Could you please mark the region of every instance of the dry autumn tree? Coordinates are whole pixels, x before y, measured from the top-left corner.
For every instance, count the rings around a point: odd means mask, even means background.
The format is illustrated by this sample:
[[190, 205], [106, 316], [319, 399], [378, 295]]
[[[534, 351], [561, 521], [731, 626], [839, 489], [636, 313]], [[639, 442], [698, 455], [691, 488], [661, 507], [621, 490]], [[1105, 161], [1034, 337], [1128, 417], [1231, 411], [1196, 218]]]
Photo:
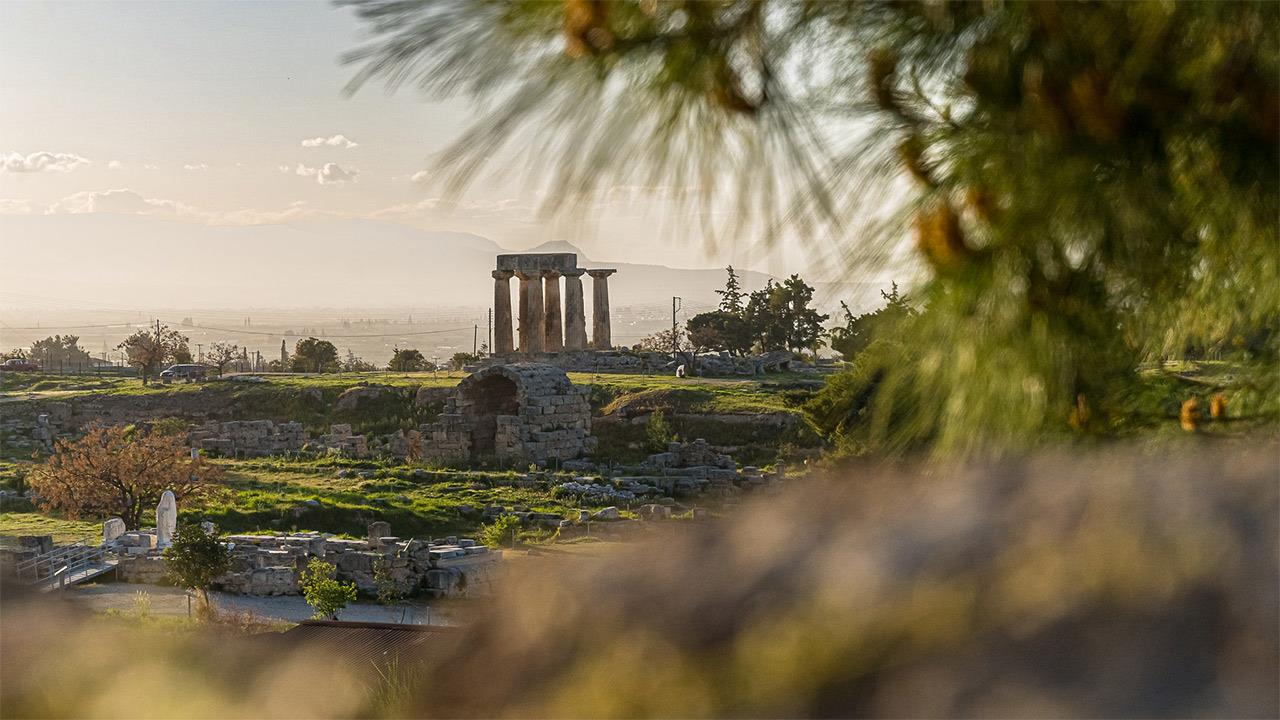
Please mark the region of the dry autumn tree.
[[94, 424], [79, 440], [59, 440], [54, 454], [32, 474], [30, 484], [40, 497], [39, 503], [43, 510], [57, 509], [72, 517], [117, 515], [123, 519], [128, 530], [138, 530], [145, 510], [156, 505], [165, 490], [171, 490], [180, 503], [206, 499], [216, 491], [223, 476], [222, 470], [202, 458], [191, 458], [186, 441], [179, 435], [146, 434], [127, 426], [106, 427]]

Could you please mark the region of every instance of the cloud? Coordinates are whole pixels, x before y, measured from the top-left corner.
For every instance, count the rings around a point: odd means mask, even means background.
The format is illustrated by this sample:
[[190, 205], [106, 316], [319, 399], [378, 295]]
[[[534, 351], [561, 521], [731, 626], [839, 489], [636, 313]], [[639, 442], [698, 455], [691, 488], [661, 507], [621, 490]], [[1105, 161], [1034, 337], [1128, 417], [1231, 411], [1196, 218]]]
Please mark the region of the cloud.
[[0, 215], [18, 215], [31, 214], [35, 212], [35, 206], [31, 201], [22, 199], [0, 198]]
[[309, 167], [299, 162], [294, 172], [299, 176], [316, 177], [318, 184], [339, 184], [355, 181], [358, 171], [351, 169], [346, 169], [334, 163], [327, 163], [320, 167]]
[[346, 149], [350, 149], [358, 147], [358, 143], [351, 140], [342, 134], [337, 134], [327, 137], [319, 136], [301, 140], [301, 146], [310, 148], [327, 146], [330, 147], [340, 147]]
[[195, 163], [193, 164], [184, 164], [183, 167], [184, 170], [191, 171], [200, 172], [208, 170], [208, 165], [204, 163]]
[[71, 153], [40, 151], [23, 156], [21, 153], [13, 152], [6, 154], [0, 154], [0, 172], [21, 173], [31, 173], [44, 171], [69, 172], [85, 165], [91, 164], [90, 159]]
[[513, 198], [479, 201], [459, 201], [445, 198], [433, 197], [414, 202], [395, 205], [376, 210], [368, 216], [378, 219], [406, 220], [440, 216], [441, 214], [480, 219], [501, 219], [520, 222], [532, 221], [536, 214], [536, 208], [528, 200]]
[[118, 160], [112, 160], [107, 163], [107, 168], [110, 170], [121, 170], [124, 166], [122, 162]]
[[310, 207], [305, 201], [296, 201], [281, 210], [262, 210], [246, 208], [228, 211], [211, 211], [171, 200], [146, 197], [133, 190], [121, 188], [109, 190], [77, 192], [42, 208], [27, 200], [0, 199], [0, 214], [78, 214], [101, 213], [166, 217], [209, 225], [248, 225], [277, 224], [297, 220], [325, 217], [338, 218], [349, 216], [339, 212]]
[[173, 201], [153, 198], [146, 198], [132, 190], [122, 188], [99, 191], [81, 191], [63, 198], [46, 207], [45, 214], [74, 214], [97, 213], [133, 214], [203, 217], [207, 215], [190, 206]]
[[155, 164], [145, 164], [144, 163], [143, 168], [147, 170], [156, 170], [160, 167], [159, 166]]
[[430, 181], [432, 177], [428, 170], [420, 170], [409, 177], [411, 182], [418, 183], [422, 183]]

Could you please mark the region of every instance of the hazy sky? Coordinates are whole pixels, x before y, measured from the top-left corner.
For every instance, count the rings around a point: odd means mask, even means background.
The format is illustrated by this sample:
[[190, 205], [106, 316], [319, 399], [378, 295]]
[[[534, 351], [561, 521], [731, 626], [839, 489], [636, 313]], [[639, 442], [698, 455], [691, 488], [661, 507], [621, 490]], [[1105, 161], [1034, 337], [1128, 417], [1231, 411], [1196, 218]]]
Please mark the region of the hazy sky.
[[[621, 187], [587, 220], [540, 221], [535, 213], [536, 199], [497, 174], [482, 179], [458, 208], [439, 207], [440, 188], [429, 183], [431, 158], [467, 125], [472, 111], [462, 102], [432, 103], [408, 89], [391, 96], [371, 84], [351, 98], [341, 92], [354, 69], [340, 65], [340, 55], [361, 43], [361, 28], [349, 11], [318, 2], [0, 2], [0, 214], [135, 213], [163, 215], [199, 224], [254, 224], [329, 217], [377, 218], [423, 228], [475, 232], [513, 249], [556, 239], [570, 240], [595, 258], [701, 268], [732, 262], [776, 274], [810, 268], [795, 247], [765, 258], [748, 250], [749, 240], [712, 252], [675, 228], [685, 223], [661, 198]], [[0, 238], [8, 260], [22, 262], [24, 245], [15, 238]], [[105, 242], [126, 242], [103, 227]]]

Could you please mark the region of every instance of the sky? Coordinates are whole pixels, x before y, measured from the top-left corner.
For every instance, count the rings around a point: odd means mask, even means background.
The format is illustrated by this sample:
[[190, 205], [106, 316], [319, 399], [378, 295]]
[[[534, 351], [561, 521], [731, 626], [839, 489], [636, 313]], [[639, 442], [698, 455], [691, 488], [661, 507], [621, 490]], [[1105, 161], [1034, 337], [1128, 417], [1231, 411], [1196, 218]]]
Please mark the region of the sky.
[[[446, 205], [432, 169], [432, 157], [465, 129], [477, 112], [464, 101], [432, 101], [408, 88], [391, 95], [372, 83], [351, 96], [342, 91], [355, 69], [341, 64], [341, 55], [362, 43], [364, 31], [349, 10], [318, 2], [6, 2], [0, 3], [0, 213], [28, 215], [106, 213], [162, 215], [198, 225], [284, 223], [299, 219], [362, 218], [482, 235], [509, 249], [524, 249], [551, 240], [569, 240], [597, 259], [688, 267], [745, 266], [779, 275], [808, 268], [807, 257], [794, 246], [762, 253], [749, 238], [711, 248], [680, 228], [694, 224], [679, 214], [660, 189], [616, 187], [586, 216], [546, 218], [539, 212], [536, 194], [508, 179], [521, 169], [500, 158], [457, 204]], [[22, 243], [0, 238], [8, 258], [22, 262]], [[125, 241], [103, 224], [105, 244]]]

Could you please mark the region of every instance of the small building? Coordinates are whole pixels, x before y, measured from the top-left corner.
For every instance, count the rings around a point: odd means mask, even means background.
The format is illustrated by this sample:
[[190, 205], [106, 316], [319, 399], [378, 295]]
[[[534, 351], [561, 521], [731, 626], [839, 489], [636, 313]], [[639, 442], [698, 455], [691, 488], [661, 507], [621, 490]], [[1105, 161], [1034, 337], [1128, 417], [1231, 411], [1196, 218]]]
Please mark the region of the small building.
[[482, 460], [547, 462], [574, 459], [594, 450], [595, 439], [590, 436], [591, 412], [586, 388], [573, 385], [564, 371], [556, 366], [540, 363], [517, 363], [487, 367], [463, 379], [446, 402], [445, 411], [436, 422], [422, 427], [428, 454], [446, 460], [478, 461]]

